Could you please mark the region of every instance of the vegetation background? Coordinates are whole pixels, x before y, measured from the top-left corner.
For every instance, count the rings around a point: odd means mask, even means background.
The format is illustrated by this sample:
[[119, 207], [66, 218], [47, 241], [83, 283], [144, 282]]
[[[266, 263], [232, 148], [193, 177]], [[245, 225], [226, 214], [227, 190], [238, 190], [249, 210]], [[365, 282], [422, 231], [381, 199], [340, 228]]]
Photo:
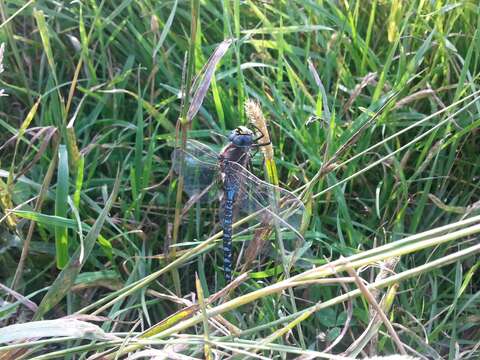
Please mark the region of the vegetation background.
[[[246, 358], [325, 357], [404, 353], [427, 359], [479, 358], [480, 320], [478, 220], [480, 167], [479, 102], [480, 11], [477, 1], [374, 0], [216, 1], [36, 1], [0, 0], [2, 54], [0, 112], [0, 317], [0, 358], [86, 358], [94, 353], [111, 359], [129, 354], [182, 358], [242, 357]], [[291, 190], [302, 190], [310, 222], [303, 236], [312, 245], [308, 264], [319, 266], [307, 274], [304, 267], [291, 269], [291, 278], [267, 261], [251, 269], [251, 279], [244, 275], [224, 290], [218, 226], [209, 210], [195, 207], [182, 217], [181, 179], [170, 172], [172, 143], [184, 136], [220, 145], [217, 135], [248, 122], [243, 105], [248, 98], [257, 100], [267, 118], [280, 185]], [[254, 173], [265, 179], [262, 160], [258, 155]], [[366, 285], [376, 280], [382, 291]]]

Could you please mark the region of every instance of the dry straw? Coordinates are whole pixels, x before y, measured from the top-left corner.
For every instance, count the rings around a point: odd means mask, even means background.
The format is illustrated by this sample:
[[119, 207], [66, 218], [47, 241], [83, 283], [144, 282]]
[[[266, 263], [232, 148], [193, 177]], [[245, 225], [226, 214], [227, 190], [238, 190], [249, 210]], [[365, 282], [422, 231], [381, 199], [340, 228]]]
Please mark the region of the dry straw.
[[[262, 139], [262, 143], [270, 143], [270, 138], [268, 130], [266, 124], [266, 120], [263, 114], [260, 106], [258, 102], [249, 98], [245, 103], [245, 108], [246, 114], [251, 123], [252, 123], [261, 131], [264, 136]], [[260, 147], [266, 159], [273, 160], [273, 148], [271, 144]]]
[[276, 167], [274, 160], [273, 146], [272, 146], [269, 134], [266, 123], [266, 120], [262, 112], [260, 105], [256, 100], [248, 99], [245, 103], [245, 111], [247, 116], [251, 123], [257, 127], [263, 135], [263, 138], [259, 141], [263, 144], [267, 144], [269, 145], [261, 146], [260, 149], [264, 155], [265, 163], [268, 179], [273, 185], [278, 185], [278, 179]]

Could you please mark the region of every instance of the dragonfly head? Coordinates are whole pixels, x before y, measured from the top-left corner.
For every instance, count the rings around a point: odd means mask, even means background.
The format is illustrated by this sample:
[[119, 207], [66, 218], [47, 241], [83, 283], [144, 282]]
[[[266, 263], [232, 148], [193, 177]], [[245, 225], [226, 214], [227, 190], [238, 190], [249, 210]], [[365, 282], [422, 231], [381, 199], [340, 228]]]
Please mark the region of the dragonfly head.
[[254, 135], [253, 131], [248, 128], [244, 126], [240, 126], [232, 130], [232, 131], [229, 136], [229, 140], [235, 145], [239, 147], [251, 147], [254, 141]]

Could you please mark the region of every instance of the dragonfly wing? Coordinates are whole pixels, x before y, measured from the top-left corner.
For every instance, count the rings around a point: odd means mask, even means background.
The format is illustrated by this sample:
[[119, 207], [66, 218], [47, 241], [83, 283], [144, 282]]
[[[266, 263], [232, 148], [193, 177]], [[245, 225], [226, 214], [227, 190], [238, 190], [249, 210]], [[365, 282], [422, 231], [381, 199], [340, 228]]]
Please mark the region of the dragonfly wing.
[[300, 233], [305, 207], [302, 201], [292, 193], [284, 189], [261, 180], [251, 173], [245, 168], [239, 164], [231, 162], [228, 167], [231, 173], [227, 177], [236, 183], [239, 189], [236, 201], [236, 208], [245, 215], [254, 214], [254, 221], [263, 225], [267, 225], [275, 227], [280, 230], [290, 232], [290, 236], [284, 237], [294, 241], [285, 241], [285, 250], [292, 252], [298, 250], [298, 247], [304, 244], [303, 238]]
[[180, 174], [183, 164], [184, 186], [184, 191], [188, 194], [190, 198], [197, 198], [201, 201], [210, 201], [217, 197], [217, 187], [214, 186], [219, 174], [218, 155], [208, 146], [197, 141], [188, 140], [186, 150], [176, 148], [172, 154], [172, 159], [173, 169], [176, 174]]

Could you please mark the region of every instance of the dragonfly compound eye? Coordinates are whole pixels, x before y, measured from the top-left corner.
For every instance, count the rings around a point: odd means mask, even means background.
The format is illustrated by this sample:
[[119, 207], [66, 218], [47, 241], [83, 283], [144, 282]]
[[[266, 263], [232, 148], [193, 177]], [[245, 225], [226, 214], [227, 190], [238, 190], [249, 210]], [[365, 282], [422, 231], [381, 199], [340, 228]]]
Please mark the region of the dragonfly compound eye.
[[230, 133], [229, 138], [229, 139], [234, 145], [242, 147], [248, 147], [252, 145], [253, 143], [253, 132], [249, 129], [245, 127], [241, 126], [235, 129]]
[[237, 134], [233, 136], [230, 139], [233, 144], [240, 147], [250, 147], [253, 143], [253, 136], [249, 134], [249, 135], [242, 134], [242, 135]]

